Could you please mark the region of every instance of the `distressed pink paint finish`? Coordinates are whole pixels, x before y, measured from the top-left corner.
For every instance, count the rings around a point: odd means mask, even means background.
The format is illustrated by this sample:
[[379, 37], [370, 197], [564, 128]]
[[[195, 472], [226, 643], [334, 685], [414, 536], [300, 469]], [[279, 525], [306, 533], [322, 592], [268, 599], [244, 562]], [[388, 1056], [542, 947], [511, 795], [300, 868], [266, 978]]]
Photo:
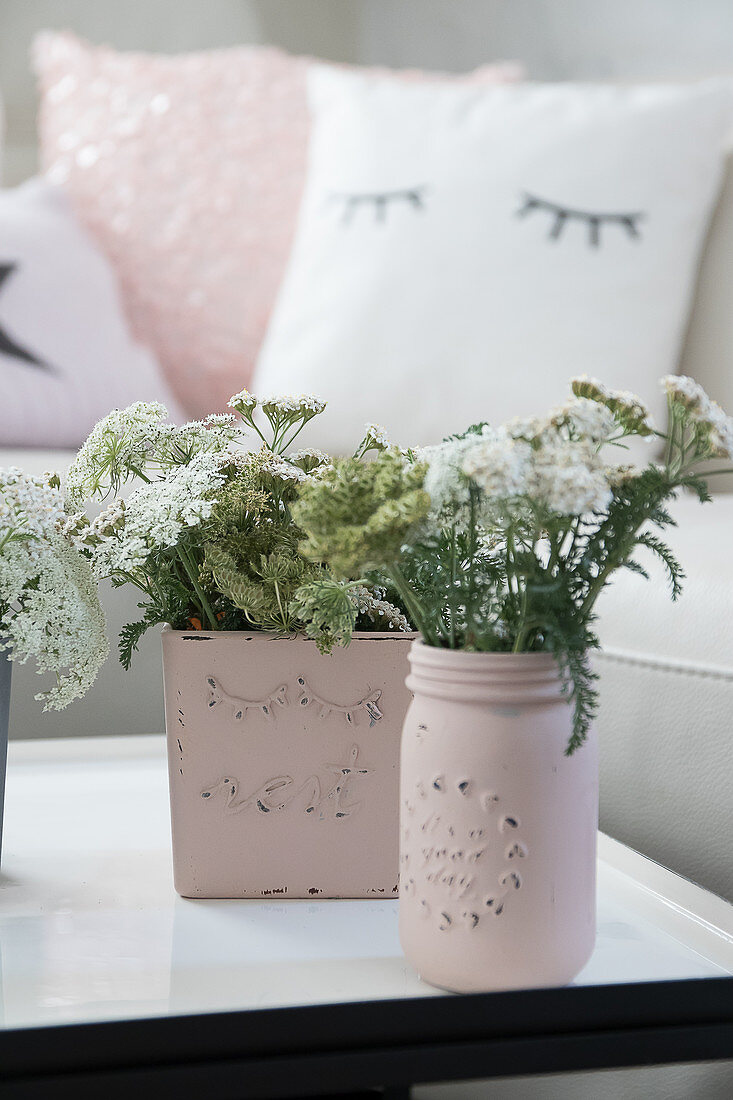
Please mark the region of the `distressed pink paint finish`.
[[595, 734], [571, 757], [564, 756], [571, 731], [571, 707], [561, 693], [557, 668], [550, 654], [477, 654], [435, 649], [416, 642], [410, 654], [411, 672], [407, 684], [415, 694], [405, 722], [401, 755], [400, 936], [405, 954], [426, 981], [460, 993], [568, 984], [590, 958], [595, 940], [595, 859], [598, 810], [598, 764]]
[[398, 774], [400, 733], [411, 695], [405, 684], [408, 654], [414, 634], [357, 633], [350, 646], [324, 657], [312, 641], [253, 632], [184, 632], [167, 629], [162, 633], [175, 886], [184, 897], [358, 898], [396, 896], [398, 880]]

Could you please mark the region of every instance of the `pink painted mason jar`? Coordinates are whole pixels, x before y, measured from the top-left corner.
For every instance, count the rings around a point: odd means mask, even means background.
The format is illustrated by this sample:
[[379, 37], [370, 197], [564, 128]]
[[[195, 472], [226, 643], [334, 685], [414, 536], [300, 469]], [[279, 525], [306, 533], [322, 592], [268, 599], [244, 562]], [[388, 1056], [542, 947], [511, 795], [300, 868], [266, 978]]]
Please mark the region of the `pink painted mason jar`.
[[401, 753], [400, 866], [400, 937], [404, 953], [425, 981], [456, 992], [473, 992], [568, 984], [591, 956], [595, 939], [595, 871], [598, 806], [598, 756], [594, 732], [570, 758], [564, 754], [572, 731], [572, 707], [562, 693], [557, 665], [550, 654], [486, 654], [440, 649], [415, 641], [410, 652], [411, 673], [406, 682], [415, 696], [405, 719]]

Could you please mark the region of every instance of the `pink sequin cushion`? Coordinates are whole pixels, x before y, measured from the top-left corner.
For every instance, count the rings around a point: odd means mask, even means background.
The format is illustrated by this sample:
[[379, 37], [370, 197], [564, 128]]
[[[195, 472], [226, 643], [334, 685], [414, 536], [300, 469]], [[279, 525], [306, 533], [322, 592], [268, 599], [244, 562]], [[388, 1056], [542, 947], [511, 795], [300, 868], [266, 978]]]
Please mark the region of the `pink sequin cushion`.
[[[154, 349], [171, 385], [187, 412], [194, 417], [222, 406], [231, 394], [248, 385], [289, 253], [304, 179], [309, 125], [306, 92], [307, 58], [289, 56], [277, 49], [250, 46], [173, 56], [118, 52], [89, 44], [69, 33], [43, 32], [34, 43], [34, 61], [41, 89], [40, 128], [43, 167], [51, 180], [67, 187], [78, 214], [116, 266], [128, 314], [136, 336]], [[488, 65], [461, 79], [503, 82], [522, 78], [517, 64]]]

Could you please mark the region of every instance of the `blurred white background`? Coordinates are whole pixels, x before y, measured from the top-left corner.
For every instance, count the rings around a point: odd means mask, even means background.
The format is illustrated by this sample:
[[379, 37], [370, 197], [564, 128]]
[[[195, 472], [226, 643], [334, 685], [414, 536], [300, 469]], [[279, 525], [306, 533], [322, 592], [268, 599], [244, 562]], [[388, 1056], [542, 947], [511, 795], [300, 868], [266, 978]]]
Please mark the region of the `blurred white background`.
[[728, 0], [543, 0], [205, 0], [21, 0], [0, 0], [0, 89], [5, 101], [8, 129], [3, 183], [17, 183], [35, 171], [35, 88], [28, 61], [29, 45], [35, 33], [42, 28], [70, 29], [96, 42], [121, 48], [173, 52], [247, 43], [267, 43], [333, 60], [461, 71], [498, 58], [524, 61], [531, 79], [637, 79], [684, 78], [733, 71], [733, 4]]

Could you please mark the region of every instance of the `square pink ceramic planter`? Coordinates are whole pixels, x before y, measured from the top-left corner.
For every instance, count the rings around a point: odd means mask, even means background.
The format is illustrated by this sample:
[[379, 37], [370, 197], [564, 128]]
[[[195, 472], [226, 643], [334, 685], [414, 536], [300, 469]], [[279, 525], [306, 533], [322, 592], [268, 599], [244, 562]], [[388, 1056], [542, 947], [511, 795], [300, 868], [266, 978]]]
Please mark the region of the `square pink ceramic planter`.
[[182, 896], [206, 898], [329, 898], [392, 897], [398, 894], [398, 824], [400, 736], [411, 695], [405, 685], [413, 634], [357, 633], [349, 646], [323, 656], [311, 640], [254, 632], [186, 632], [167, 629], [162, 633], [175, 888]]

